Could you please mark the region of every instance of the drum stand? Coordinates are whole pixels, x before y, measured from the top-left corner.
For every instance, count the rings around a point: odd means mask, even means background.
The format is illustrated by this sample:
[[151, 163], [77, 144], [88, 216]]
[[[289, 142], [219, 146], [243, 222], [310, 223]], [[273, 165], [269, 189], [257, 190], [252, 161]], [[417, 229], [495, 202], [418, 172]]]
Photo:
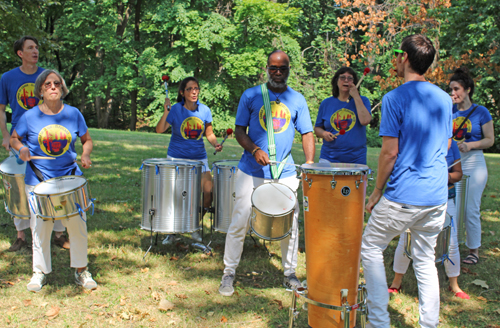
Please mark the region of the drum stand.
[[[211, 254], [212, 250], [213, 249], [209, 246], [212, 242], [213, 234], [212, 230], [213, 226], [213, 218], [214, 208], [212, 207], [207, 208], [201, 207], [200, 208], [200, 212], [199, 214], [201, 218], [200, 220], [201, 222], [201, 234], [202, 242], [200, 243], [193, 243], [190, 245], [201, 250], [206, 254]], [[211, 217], [210, 221], [211, 225], [210, 230], [210, 241], [205, 245], [204, 241], [203, 243], [204, 238], [203, 225], [203, 212], [205, 209], [207, 213], [210, 213], [210, 217]], [[204, 204], [204, 193], [202, 193], [202, 204]]]
[[291, 306], [289, 309], [289, 323], [288, 328], [292, 328], [295, 320], [300, 312], [297, 309], [297, 298], [301, 297], [304, 298], [305, 302], [316, 306], [341, 312], [341, 318], [344, 322], [344, 328], [350, 328], [350, 311], [356, 310], [361, 313], [360, 320], [360, 328], [366, 328], [366, 317], [367, 313], [366, 298], [367, 291], [364, 282], [358, 286], [358, 303], [350, 306], [347, 300], [348, 290], [343, 288], [341, 291], [341, 298], [342, 306], [335, 306], [315, 301], [307, 297], [307, 288], [288, 289], [286, 290], [292, 292], [292, 301]]
[[[153, 246], [153, 219], [156, 212], [156, 209], [152, 208], [149, 210], [150, 220], [150, 228], [151, 226], [150, 233], [150, 245], [145, 254], [143, 257], [143, 259], [144, 261], [146, 257]], [[156, 246], [158, 242], [158, 233], [156, 233], [156, 239], [154, 245]]]

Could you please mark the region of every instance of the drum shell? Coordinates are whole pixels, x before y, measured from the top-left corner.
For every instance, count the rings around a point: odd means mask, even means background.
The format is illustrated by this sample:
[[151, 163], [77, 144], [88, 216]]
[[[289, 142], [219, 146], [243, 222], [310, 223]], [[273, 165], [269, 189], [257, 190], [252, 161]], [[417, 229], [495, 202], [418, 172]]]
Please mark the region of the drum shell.
[[456, 193], [455, 201], [456, 213], [455, 220], [456, 218], [457, 236], [458, 244], [466, 242], [466, 236], [465, 219], [467, 208], [468, 192], [469, 176], [463, 175], [462, 179], [459, 182], [455, 183]]
[[[87, 211], [92, 204], [92, 201], [88, 184], [86, 179], [81, 176], [64, 176], [44, 181], [37, 185], [33, 191], [35, 204], [36, 215], [45, 220], [55, 220], [66, 219], [80, 214], [76, 204], [80, 205], [80, 206], [83, 211]], [[36, 192], [37, 187], [43, 184], [57, 183], [58, 180], [67, 179], [76, 179], [74, 178], [82, 179], [82, 184], [75, 188], [67, 191], [54, 193], [49, 195], [45, 194], [41, 194]]]
[[[4, 202], [6, 211], [11, 215], [17, 218], [22, 219], [30, 219], [30, 215], [28, 201], [25, 189], [25, 180], [24, 182], [25, 174], [12, 174], [8, 172], [0, 171], [2, 178], [2, 184], [4, 189], [5, 195]], [[25, 167], [26, 164], [22, 165]]]
[[[201, 201], [201, 183], [203, 162], [184, 160], [180, 161], [172, 160], [165, 160], [165, 162], [152, 165], [144, 163], [142, 174], [142, 191], [143, 195], [141, 228], [145, 230], [170, 234], [177, 233], [184, 233], [197, 231], [201, 228], [200, 224], [201, 210], [202, 206]], [[153, 221], [151, 225], [150, 209], [154, 210]]]
[[234, 208], [235, 198], [235, 189], [236, 175], [238, 171], [237, 165], [237, 161], [225, 160], [213, 162], [213, 200], [215, 217], [214, 226], [214, 230], [225, 233], [227, 233], [232, 219], [232, 213]]
[[[341, 289], [348, 289], [347, 301], [352, 305], [356, 304], [357, 300], [362, 236], [367, 179], [366, 174], [356, 175], [346, 175], [302, 173], [302, 185], [304, 197], [308, 204], [304, 208], [306, 259], [308, 297], [316, 301], [341, 307]], [[310, 327], [345, 327], [339, 311], [331, 310], [308, 304], [308, 321]], [[350, 312], [350, 327], [355, 327], [356, 310]], [[346, 197], [342, 192], [344, 187], [348, 187], [350, 192]], [[332, 176], [336, 182], [336, 187], [332, 188]], [[307, 182], [312, 179], [311, 185]]]

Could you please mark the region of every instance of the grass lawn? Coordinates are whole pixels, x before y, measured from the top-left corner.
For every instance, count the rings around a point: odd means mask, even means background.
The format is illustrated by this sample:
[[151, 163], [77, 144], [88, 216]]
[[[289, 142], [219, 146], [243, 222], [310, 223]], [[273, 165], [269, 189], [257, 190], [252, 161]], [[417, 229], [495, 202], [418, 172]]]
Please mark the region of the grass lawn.
[[[53, 272], [48, 277], [48, 283], [38, 294], [27, 292], [26, 286], [32, 274], [32, 259], [31, 248], [12, 254], [6, 251], [15, 240], [16, 233], [13, 222], [2, 206], [0, 210], [0, 327], [107, 327], [111, 326], [122, 327], [287, 327], [290, 296], [281, 285], [283, 276], [279, 243], [272, 243], [269, 250], [276, 255], [270, 258], [259, 240], [256, 245], [250, 238], [246, 239], [242, 260], [238, 268], [234, 296], [229, 298], [218, 295], [218, 288], [222, 274], [225, 234], [213, 233], [213, 256], [208, 256], [189, 246], [192, 241], [187, 233], [176, 245], [161, 245], [161, 235], [158, 244], [143, 261], [143, 256], [150, 243], [148, 232], [139, 228], [141, 217], [141, 164], [143, 159], [165, 157], [170, 135], [90, 129], [94, 144], [92, 168], [85, 171], [93, 197], [97, 198], [95, 214], [88, 217], [89, 247], [89, 268], [99, 285], [97, 290], [88, 293], [73, 283], [73, 270], [69, 268], [69, 251], [52, 247]], [[446, 290], [448, 285], [441, 266], [441, 327], [500, 327], [500, 244], [498, 237], [500, 233], [500, 154], [486, 154], [489, 176], [481, 209], [482, 216], [483, 246], [480, 251], [480, 264], [476, 266], [464, 266], [459, 281], [460, 287], [472, 297], [469, 301], [458, 299]], [[402, 292], [390, 300], [389, 308], [393, 327], [418, 327], [418, 290], [411, 266], [404, 280]], [[224, 151], [214, 156], [208, 151], [209, 164], [216, 160], [240, 158], [242, 149], [233, 138], [224, 143]], [[390, 244], [385, 253], [388, 282], [393, 278], [392, 261], [397, 239]], [[379, 149], [369, 149], [367, 165], [376, 170]], [[305, 253], [299, 252], [298, 277], [305, 280]], [[292, 152], [297, 163], [304, 162], [301, 145], [295, 144]], [[302, 311], [294, 327], [307, 327], [307, 313]], [[174, 308], [165, 312], [159, 309], [161, 301], [173, 302]], [[487, 289], [474, 284], [475, 279], [486, 281]], [[369, 183], [367, 195], [373, 188], [373, 183]], [[462, 244], [461, 252], [464, 256], [467, 251]], [[303, 249], [303, 233], [299, 245]], [[315, 154], [318, 160], [320, 146]], [[205, 220], [206, 231], [210, 224]], [[81, 144], [77, 151], [81, 155]]]

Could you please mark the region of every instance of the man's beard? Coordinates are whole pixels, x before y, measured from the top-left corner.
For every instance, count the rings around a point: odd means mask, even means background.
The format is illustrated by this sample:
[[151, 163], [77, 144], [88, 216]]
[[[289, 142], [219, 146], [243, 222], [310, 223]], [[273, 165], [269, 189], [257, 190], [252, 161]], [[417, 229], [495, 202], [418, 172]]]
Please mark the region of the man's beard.
[[268, 70], [266, 70], [267, 77], [269, 85], [274, 88], [285, 88], [287, 85], [288, 76], [287, 75], [284, 79], [284, 82], [277, 82], [273, 81], [270, 75]]

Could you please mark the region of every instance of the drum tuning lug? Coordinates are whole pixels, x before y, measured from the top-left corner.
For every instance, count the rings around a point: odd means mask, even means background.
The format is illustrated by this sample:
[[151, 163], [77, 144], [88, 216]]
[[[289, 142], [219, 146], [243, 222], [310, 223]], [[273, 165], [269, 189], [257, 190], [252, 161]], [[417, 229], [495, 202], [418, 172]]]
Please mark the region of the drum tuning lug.
[[368, 181], [373, 181], [374, 179], [373, 172], [371, 172], [371, 176], [369, 178], [368, 176]]
[[335, 178], [332, 178], [331, 183], [331, 188], [334, 189], [335, 189], [337, 182], [333, 179]]
[[357, 189], [359, 189], [359, 185], [363, 183], [363, 179], [361, 176], [360, 180], [356, 180], [355, 183]]
[[313, 180], [308, 178], [307, 179], [307, 174], [306, 177], [304, 179], [307, 183], [308, 181], [309, 188], [311, 188]]

